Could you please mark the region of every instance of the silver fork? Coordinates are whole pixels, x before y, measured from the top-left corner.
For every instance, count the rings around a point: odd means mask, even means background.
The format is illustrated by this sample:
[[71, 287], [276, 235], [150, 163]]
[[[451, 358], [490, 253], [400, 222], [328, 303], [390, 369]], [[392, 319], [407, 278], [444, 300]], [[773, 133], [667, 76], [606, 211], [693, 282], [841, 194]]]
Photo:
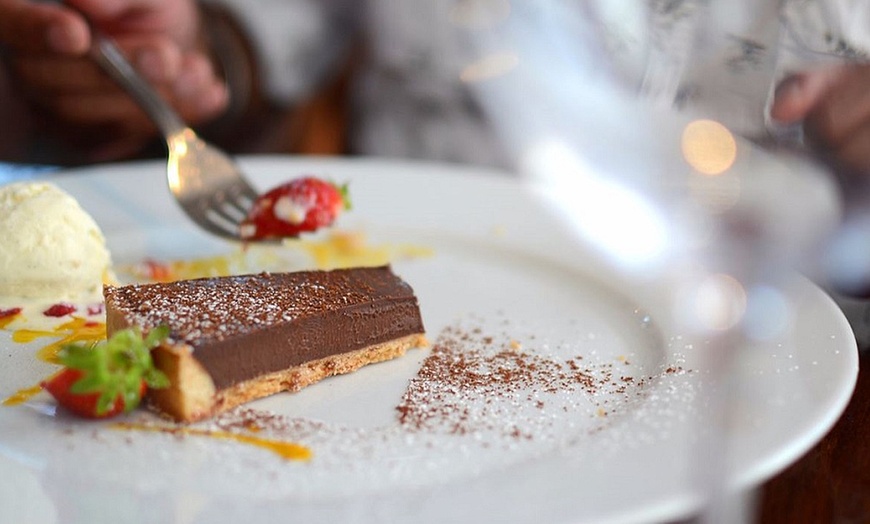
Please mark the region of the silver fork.
[[235, 163], [227, 154], [199, 137], [137, 72], [123, 55], [112, 39], [102, 35], [94, 34], [93, 58], [107, 74], [128, 91], [157, 126], [164, 137], [168, 148], [167, 179], [169, 188], [184, 211], [194, 222], [209, 232], [229, 240], [240, 240], [239, 225], [252, 205], [258, 194]]

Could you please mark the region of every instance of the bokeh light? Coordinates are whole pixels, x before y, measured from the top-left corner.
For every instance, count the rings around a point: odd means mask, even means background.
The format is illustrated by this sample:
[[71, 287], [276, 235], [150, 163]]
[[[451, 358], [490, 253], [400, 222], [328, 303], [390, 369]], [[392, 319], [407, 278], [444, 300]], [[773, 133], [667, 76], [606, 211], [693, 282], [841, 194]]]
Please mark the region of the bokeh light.
[[685, 126], [682, 136], [682, 152], [685, 159], [691, 166], [699, 172], [706, 175], [720, 175], [732, 167], [737, 157], [737, 143], [732, 133], [721, 123], [711, 120], [695, 120]]

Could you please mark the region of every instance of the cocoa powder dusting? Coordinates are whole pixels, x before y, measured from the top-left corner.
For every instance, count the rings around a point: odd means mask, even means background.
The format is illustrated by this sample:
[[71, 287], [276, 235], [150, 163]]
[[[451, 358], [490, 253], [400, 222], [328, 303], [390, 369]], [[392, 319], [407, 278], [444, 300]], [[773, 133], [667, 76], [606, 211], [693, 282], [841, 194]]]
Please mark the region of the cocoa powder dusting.
[[[613, 372], [613, 363], [586, 364], [582, 355], [553, 357], [532, 348], [525, 349], [514, 338], [483, 335], [479, 328], [467, 329], [454, 326], [444, 329], [434, 343], [430, 354], [423, 363], [416, 377], [412, 379], [396, 410], [400, 425], [411, 432], [424, 431], [460, 435], [483, 433], [518, 439], [532, 439], [548, 417], [547, 408], [552, 405], [561, 413], [572, 410], [569, 404], [579, 397], [593, 400], [600, 394], [627, 394], [629, 387], [641, 388], [647, 380], [619, 373], [617, 380]], [[607, 412], [599, 407], [594, 411], [599, 417]]]

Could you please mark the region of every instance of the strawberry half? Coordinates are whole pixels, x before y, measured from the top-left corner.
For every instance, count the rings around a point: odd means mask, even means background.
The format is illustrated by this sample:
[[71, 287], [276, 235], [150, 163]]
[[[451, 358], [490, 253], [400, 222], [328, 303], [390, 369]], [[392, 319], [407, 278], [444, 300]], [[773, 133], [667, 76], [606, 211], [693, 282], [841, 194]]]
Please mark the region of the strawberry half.
[[243, 240], [257, 240], [290, 237], [296, 237], [305, 232], [312, 232], [332, 224], [343, 211], [351, 208], [346, 185], [338, 185], [315, 177], [305, 176], [291, 181], [276, 187], [259, 197], [238, 230]]
[[150, 350], [168, 336], [168, 328], [162, 326], [152, 330], [144, 339], [139, 328], [131, 328], [117, 332], [108, 340], [92, 346], [81, 344], [70, 344], [63, 347], [58, 356], [64, 368], [60, 371], [40, 385], [53, 396], [61, 406], [80, 416], [88, 418], [105, 418], [136, 409], [148, 387], [156, 388], [167, 387], [169, 383], [168, 378], [153, 366]]
[[[76, 369], [64, 368], [48, 380], [41, 383], [41, 386], [53, 396], [59, 404], [72, 413], [85, 418], [109, 418], [117, 415], [124, 411], [125, 405], [121, 396], [115, 397], [115, 402], [103, 410], [98, 409], [98, 403], [100, 399], [100, 393], [79, 393], [74, 391], [78, 389], [73, 387], [86, 375], [83, 371]], [[140, 396], [145, 394], [146, 384], [141, 381], [140, 390]]]

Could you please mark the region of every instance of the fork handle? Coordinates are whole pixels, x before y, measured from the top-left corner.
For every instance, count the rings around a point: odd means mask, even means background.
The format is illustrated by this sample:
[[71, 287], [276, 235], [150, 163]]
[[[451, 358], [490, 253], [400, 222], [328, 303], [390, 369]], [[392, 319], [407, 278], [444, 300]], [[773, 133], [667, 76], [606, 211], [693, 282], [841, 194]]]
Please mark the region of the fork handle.
[[187, 129], [187, 125], [171, 107], [145, 79], [141, 77], [124, 56], [112, 39], [95, 32], [93, 36], [94, 40], [94, 46], [92, 52], [93, 59], [99, 64], [101, 68], [133, 96], [167, 139]]

